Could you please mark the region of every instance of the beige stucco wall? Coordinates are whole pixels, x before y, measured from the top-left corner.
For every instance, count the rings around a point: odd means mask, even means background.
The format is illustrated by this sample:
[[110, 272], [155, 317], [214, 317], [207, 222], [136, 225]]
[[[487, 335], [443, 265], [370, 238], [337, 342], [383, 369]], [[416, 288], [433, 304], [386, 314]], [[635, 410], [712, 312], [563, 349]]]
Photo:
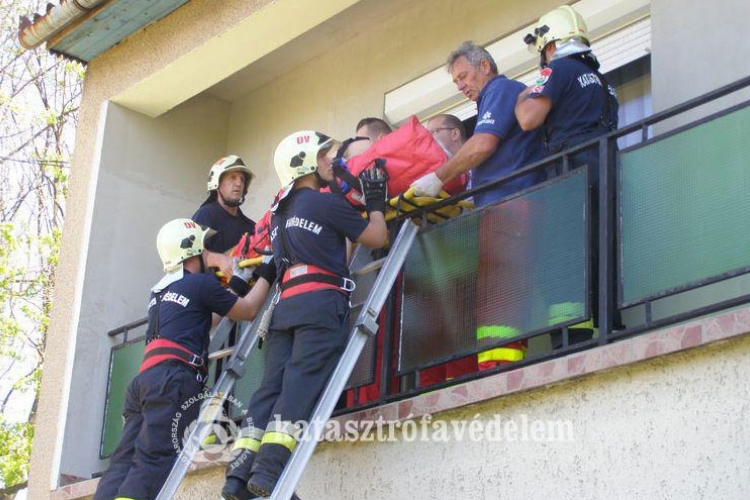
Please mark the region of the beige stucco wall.
[[151, 119], [113, 104], [108, 105], [104, 138], [101, 147], [98, 176], [88, 252], [85, 262], [85, 277], [76, 337], [61, 473], [81, 477], [89, 477], [92, 472], [104, 467], [90, 450], [99, 439], [99, 433], [92, 433], [90, 423], [100, 427], [104, 408], [110, 349], [122, 341], [122, 337], [108, 338], [106, 332], [145, 316], [149, 289], [161, 276], [161, 266], [154, 245], [155, 235], [164, 222], [177, 217], [190, 217], [205, 196], [205, 181], [208, 167], [225, 152], [228, 105], [210, 97], [198, 97], [156, 119]]
[[[534, 3], [488, 0], [459, 3], [447, 0], [418, 0], [398, 3], [397, 15], [375, 16], [365, 31], [350, 34], [328, 54], [289, 70], [251, 94], [227, 103], [202, 95], [155, 119], [110, 105], [103, 113], [105, 103], [254, 13], [269, 2], [193, 0], [168, 17], [118, 45], [89, 64], [80, 116], [61, 260], [56, 277], [56, 288], [32, 461], [30, 498], [45, 498], [61, 472], [84, 476], [101, 468], [97, 455], [110, 340], [103, 336], [108, 329], [141, 317], [149, 284], [160, 276], [152, 244], [156, 229], [169, 218], [189, 213], [202, 200], [204, 172], [217, 155], [239, 153], [260, 176], [245, 207], [254, 218], [263, 213], [277, 187], [269, 160], [279, 139], [296, 128], [316, 128], [341, 138], [352, 135], [355, 122], [365, 115], [382, 115], [384, 93], [440, 66], [450, 51], [467, 38], [485, 44], [532, 22], [539, 14], [562, 2], [549, 0]], [[574, 451], [534, 446], [565, 464], [542, 463], [521, 445], [504, 459], [503, 446], [485, 450], [458, 445], [455, 452], [403, 444], [373, 447], [383, 459], [376, 467], [400, 467], [393, 471], [383, 468], [367, 489], [373, 495], [400, 498], [401, 488], [413, 496], [422, 482], [440, 484], [440, 494], [449, 491], [451, 473], [446, 465], [439, 481], [428, 481], [426, 472], [404, 474], [401, 469], [419, 450], [444, 456], [462, 468], [469, 489], [487, 485], [472, 479], [488, 454], [502, 460], [486, 474], [515, 470], [513, 464], [524, 459], [538, 472], [513, 482], [514, 488], [545, 488], [557, 483], [571, 492], [591, 485], [605, 492], [609, 483], [626, 487], [617, 467], [634, 438], [633, 468], [644, 460], [661, 460], [667, 468], [678, 452], [652, 449], [653, 441], [607, 428], [607, 421], [631, 401], [636, 402], [635, 422], [664, 434], [675, 447], [689, 435], [675, 434], [654, 407], [678, 397], [667, 390], [674, 374], [688, 380], [694, 357], [667, 362], [674, 372], [665, 371], [657, 361], [644, 368], [619, 372], [612, 380], [600, 377], [490, 405], [481, 414], [532, 412], [536, 415], [567, 413], [583, 434]], [[657, 110], [749, 73], [750, 63], [737, 57], [737, 49], [727, 42], [727, 33], [742, 34], [748, 6], [743, 0], [721, 0], [720, 5], [653, 0], [653, 91]], [[331, 446], [319, 453], [313, 471], [328, 463], [337, 471], [344, 462], [332, 457], [339, 454], [358, 465], [362, 478], [373, 465], [349, 450]], [[326, 487], [338, 492], [340, 486], [326, 483], [341, 478], [308, 472], [304, 490], [321, 497]], [[704, 367], [707, 375], [725, 377], [727, 391], [744, 371], [738, 359], [735, 366]], [[713, 385], [685, 387], [685, 400], [708, 401]], [[709, 476], [718, 474], [705, 458], [688, 455], [684, 463], [708, 467]], [[737, 430], [729, 409], [720, 411], [728, 435]], [[748, 355], [747, 341], [736, 345], [724, 358]], [[699, 422], [702, 404], [684, 410]], [[553, 468], [554, 481], [536, 479], [539, 473]], [[706, 55], [684, 61], [684, 54], [704, 54], [706, 44], [713, 49]], [[642, 491], [640, 477], [631, 478], [633, 491]], [[739, 451], [721, 458], [721, 464], [739, 457]], [[359, 3], [373, 9], [377, 0], [363, 0]], [[481, 490], [458, 492], [471, 499]], [[708, 33], [704, 36], [679, 36], [681, 32]], [[696, 444], [704, 446], [702, 434], [695, 434]], [[385, 8], [394, 9], [394, 1], [384, 1]], [[649, 397], [652, 387], [661, 397]], [[640, 498], [657, 498], [642, 492]], [[605, 435], [613, 439], [604, 447]], [[600, 415], [591, 423], [589, 414]], [[68, 433], [63, 446], [63, 428]]]
[[[750, 60], [741, 55], [741, 49], [750, 39], [744, 20], [750, 16], [750, 3], [742, 0], [722, 0], [714, 2], [698, 2], [686, 3], [680, 0], [660, 0], [652, 2], [652, 81], [654, 112], [663, 110], [750, 75]], [[750, 90], [744, 91], [668, 122], [670, 126], [688, 123], [713, 110], [721, 109], [731, 103], [750, 98]]]

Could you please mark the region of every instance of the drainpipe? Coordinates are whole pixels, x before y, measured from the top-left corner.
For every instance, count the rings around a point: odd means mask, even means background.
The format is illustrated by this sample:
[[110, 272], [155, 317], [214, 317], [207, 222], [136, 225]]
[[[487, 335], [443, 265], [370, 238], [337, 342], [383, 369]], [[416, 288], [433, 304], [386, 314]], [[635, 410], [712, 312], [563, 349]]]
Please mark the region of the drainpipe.
[[27, 49], [32, 49], [39, 46], [95, 8], [106, 0], [64, 0], [58, 5], [48, 4], [46, 13], [42, 15], [36, 14], [32, 22], [27, 18], [21, 17], [19, 29], [19, 37], [21, 45]]

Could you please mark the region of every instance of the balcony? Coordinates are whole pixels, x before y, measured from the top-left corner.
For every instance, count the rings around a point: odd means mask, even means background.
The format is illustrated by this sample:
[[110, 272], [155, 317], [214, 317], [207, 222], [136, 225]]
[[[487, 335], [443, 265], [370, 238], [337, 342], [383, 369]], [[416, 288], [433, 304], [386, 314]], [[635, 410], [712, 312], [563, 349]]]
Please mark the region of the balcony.
[[[746, 333], [750, 328], [750, 309], [740, 307], [750, 302], [750, 237], [744, 229], [750, 217], [750, 143], [746, 140], [750, 126], [750, 101], [732, 106], [687, 125], [670, 126], [672, 120], [750, 85], [750, 77], [533, 165], [493, 183], [498, 186], [536, 169], [553, 172], [548, 181], [488, 206], [433, 225], [425, 225], [382, 314], [378, 336], [370, 340], [348, 385], [350, 390], [338, 413], [340, 420], [384, 417], [401, 420], [448, 410], [618, 366], [630, 364]], [[138, 323], [109, 333], [131, 332], [112, 352], [101, 456], [107, 456], [118, 441], [119, 407], [125, 385], [136, 371], [143, 351]], [[516, 340], [529, 342], [524, 360], [482, 371], [470, 370], [452, 377], [440, 367]], [[259, 350], [234, 397], [246, 402], [262, 376], [263, 350]], [[514, 335], [492, 342], [476, 340], [480, 318], [491, 318], [494, 325], [507, 327]], [[570, 168], [570, 157], [584, 149], [598, 149], [600, 171]], [[576, 335], [594, 317], [593, 338], [576, 342]], [[625, 136], [640, 142], [618, 151], [615, 144]], [[425, 216], [450, 201], [411, 214]], [[467, 198], [492, 184], [462, 194]]]

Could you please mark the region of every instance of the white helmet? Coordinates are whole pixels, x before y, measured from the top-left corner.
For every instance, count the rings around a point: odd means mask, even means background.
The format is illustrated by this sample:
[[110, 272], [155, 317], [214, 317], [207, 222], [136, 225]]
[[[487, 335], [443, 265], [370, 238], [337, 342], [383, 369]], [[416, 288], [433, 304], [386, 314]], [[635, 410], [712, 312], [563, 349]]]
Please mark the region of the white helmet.
[[203, 253], [204, 247], [204, 239], [216, 233], [212, 229], [202, 226], [190, 219], [180, 218], [168, 222], [161, 228], [158, 234], [156, 243], [158, 252], [163, 264], [164, 273], [171, 273], [179, 269], [183, 261]]
[[571, 7], [567, 5], [563, 5], [549, 12], [541, 17], [538, 22], [533, 34], [528, 34], [524, 37], [524, 41], [527, 45], [534, 46], [538, 52], [542, 52], [547, 45], [552, 42], [559, 42], [563, 43], [575, 37], [588, 46], [590, 42], [588, 38], [587, 26], [582, 16]]
[[274, 156], [274, 166], [282, 187], [287, 186], [298, 178], [317, 171], [317, 158], [320, 151], [328, 149], [334, 144], [330, 136], [314, 131], [306, 130], [296, 132], [283, 139], [277, 147]]
[[213, 164], [209, 172], [207, 182], [207, 190], [209, 194], [218, 189], [220, 182], [221, 176], [225, 173], [232, 171], [239, 171], [243, 173], [245, 177], [245, 182], [243, 194], [243, 200], [246, 195], [250, 183], [254, 177], [253, 173], [237, 155], [231, 155], [222, 158]]

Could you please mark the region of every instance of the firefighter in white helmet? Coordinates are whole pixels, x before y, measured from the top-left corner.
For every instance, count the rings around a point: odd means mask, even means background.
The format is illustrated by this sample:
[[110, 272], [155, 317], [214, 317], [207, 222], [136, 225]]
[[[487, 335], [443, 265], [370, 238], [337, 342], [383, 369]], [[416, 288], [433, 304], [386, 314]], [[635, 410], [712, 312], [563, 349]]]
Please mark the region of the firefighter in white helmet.
[[250, 183], [254, 177], [253, 173], [237, 155], [230, 155], [220, 159], [213, 164], [208, 173], [207, 186], [208, 197], [191, 218], [200, 224], [210, 227], [215, 230], [215, 234], [207, 239], [206, 246], [205, 261], [208, 267], [215, 267], [224, 272], [226, 276], [230, 276], [232, 269], [232, 259], [225, 253], [238, 244], [243, 235], [247, 232], [252, 233], [255, 228], [255, 222], [244, 214], [240, 207], [245, 201]]
[[[181, 440], [188, 427], [198, 415], [200, 405], [185, 405], [189, 400], [199, 396], [206, 376], [207, 352], [213, 313], [239, 320], [252, 320], [261, 306], [271, 285], [262, 275], [275, 272], [270, 263], [261, 264], [256, 270], [258, 279], [251, 291], [241, 298], [224, 288], [215, 277], [205, 273], [202, 257], [205, 240], [213, 231], [189, 219], [175, 219], [165, 224], [157, 235], [157, 247], [166, 275], [152, 288], [149, 302], [145, 354], [139, 373], [128, 386], [123, 410], [124, 426], [121, 440], [111, 459], [110, 466], [101, 479], [93, 498], [97, 500], [128, 499], [155, 499], [165, 481], [183, 444], [172, 441], [175, 434]], [[247, 291], [247, 273], [238, 269], [232, 280], [234, 287]], [[170, 427], [176, 423], [177, 429]]]
[[[524, 130], [531, 130], [542, 127], [545, 137], [545, 146], [548, 153], [553, 154], [613, 130], [617, 127], [618, 104], [615, 91], [598, 70], [599, 64], [591, 49], [586, 25], [583, 19], [572, 7], [565, 5], [555, 9], [541, 17], [533, 34], [526, 35], [524, 41], [540, 53], [541, 70], [537, 82], [518, 96], [515, 113], [519, 123]], [[575, 166], [584, 165], [577, 160], [599, 159], [574, 157]]]
[[271, 234], [274, 257], [281, 277], [281, 297], [274, 311], [267, 339], [266, 371], [261, 386], [251, 397], [241, 436], [236, 445], [234, 460], [229, 464], [222, 496], [230, 500], [269, 496], [297, 443], [299, 429], [293, 423], [308, 419], [326, 383], [346, 345], [348, 334], [349, 295], [353, 288], [347, 265], [347, 241], [355, 241], [370, 248], [380, 248], [386, 244], [387, 232], [384, 218], [387, 174], [381, 169], [367, 169], [359, 176], [369, 216], [366, 220], [342, 196], [318, 191], [334, 180], [331, 149], [334, 143], [331, 138], [318, 132], [305, 130], [291, 134], [279, 143], [274, 156], [275, 169], [284, 189], [272, 211]]
[[[542, 129], [546, 152], [551, 155], [591, 140], [616, 129], [618, 121], [618, 103], [616, 93], [599, 70], [599, 63], [592, 51], [585, 21], [572, 7], [564, 5], [547, 13], [540, 18], [533, 33], [527, 34], [523, 41], [540, 54], [540, 73], [536, 82], [519, 95], [514, 112], [523, 130]], [[555, 297], [548, 297], [550, 326], [583, 315], [583, 297], [572, 297], [563, 293]], [[598, 144], [569, 155], [570, 168], [588, 167], [592, 200], [598, 200], [598, 183], [600, 163]], [[570, 327], [570, 342], [575, 343], [591, 339], [593, 332], [591, 321]], [[557, 330], [552, 333], [552, 345], [554, 349], [562, 347], [562, 334]], [[592, 284], [597, 284], [596, 252], [593, 252]], [[598, 203], [591, 203], [591, 219], [598, 222]], [[598, 236], [598, 223], [594, 223], [592, 235], [595, 249]], [[554, 251], [556, 245], [551, 242], [545, 246]], [[611, 152], [617, 147], [613, 144]], [[561, 166], [562, 160], [555, 167]]]

